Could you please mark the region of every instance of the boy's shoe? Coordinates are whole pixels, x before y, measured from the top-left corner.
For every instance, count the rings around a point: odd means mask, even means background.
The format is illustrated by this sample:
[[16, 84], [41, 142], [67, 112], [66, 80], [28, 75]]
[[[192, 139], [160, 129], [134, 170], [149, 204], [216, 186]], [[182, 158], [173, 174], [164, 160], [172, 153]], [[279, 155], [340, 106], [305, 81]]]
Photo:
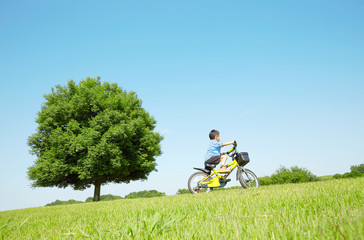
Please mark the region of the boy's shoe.
[[221, 173], [229, 173], [232, 171], [226, 168], [227, 167], [223, 167], [219, 169], [218, 172]]

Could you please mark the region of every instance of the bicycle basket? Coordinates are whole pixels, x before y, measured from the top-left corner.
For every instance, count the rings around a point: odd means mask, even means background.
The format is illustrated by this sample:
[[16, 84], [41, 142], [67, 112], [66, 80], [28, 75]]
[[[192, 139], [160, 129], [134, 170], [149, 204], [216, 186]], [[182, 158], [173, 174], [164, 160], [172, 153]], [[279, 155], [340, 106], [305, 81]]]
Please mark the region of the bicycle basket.
[[238, 153], [236, 156], [236, 159], [234, 159], [238, 162], [239, 166], [244, 166], [249, 163], [250, 159], [249, 160], [249, 156], [247, 152], [240, 152], [242, 153]]

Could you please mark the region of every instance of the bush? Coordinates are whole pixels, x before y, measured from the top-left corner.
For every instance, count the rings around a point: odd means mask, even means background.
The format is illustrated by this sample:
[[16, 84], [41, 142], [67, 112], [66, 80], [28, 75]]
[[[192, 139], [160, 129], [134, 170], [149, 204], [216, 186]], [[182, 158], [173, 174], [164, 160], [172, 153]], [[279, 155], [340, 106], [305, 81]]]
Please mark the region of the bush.
[[350, 173], [351, 177], [359, 177], [364, 175], [364, 173], [358, 170], [352, 170]]
[[260, 177], [259, 180], [260, 185], [269, 185], [273, 184], [272, 179], [270, 176], [266, 176], [264, 177]]
[[176, 192], [177, 196], [179, 194], [184, 194], [189, 193], [191, 192], [187, 189], [178, 189], [177, 194]]
[[287, 183], [295, 183], [308, 182], [317, 181], [320, 179], [315, 175], [311, 173], [311, 172], [304, 168], [300, 168], [296, 166], [294, 166], [289, 169], [283, 166], [281, 166], [276, 172], [269, 177], [270, 176], [259, 178], [260, 185], [282, 184]]
[[[122, 199], [122, 197], [113, 195], [111, 194], [107, 194], [105, 195], [101, 195], [100, 197], [100, 201], [106, 201], [115, 200]], [[93, 202], [93, 197], [88, 197], [85, 202]]]
[[352, 178], [364, 176], [364, 164], [359, 164], [361, 165], [355, 165], [351, 166], [351, 172], [347, 172], [343, 174], [337, 174], [333, 175], [333, 178], [337, 179], [346, 178]]
[[127, 199], [136, 198], [145, 198], [156, 197], [165, 196], [165, 193], [159, 192], [155, 190], [149, 190], [151, 191], [143, 190], [145, 191], [134, 192], [130, 193], [124, 197]]
[[78, 201], [71, 199], [72, 200], [65, 201], [57, 200], [51, 203], [44, 205], [47, 206], [51, 206], [62, 205], [75, 204], [80, 203], [84, 203], [80, 201]]
[[350, 170], [352, 171], [350, 172], [357, 171], [362, 174], [364, 174], [364, 164], [359, 164], [361, 165], [355, 165], [351, 166]]
[[342, 177], [344, 176], [340, 174], [337, 174], [333, 175], [333, 178], [338, 179], [344, 178]]

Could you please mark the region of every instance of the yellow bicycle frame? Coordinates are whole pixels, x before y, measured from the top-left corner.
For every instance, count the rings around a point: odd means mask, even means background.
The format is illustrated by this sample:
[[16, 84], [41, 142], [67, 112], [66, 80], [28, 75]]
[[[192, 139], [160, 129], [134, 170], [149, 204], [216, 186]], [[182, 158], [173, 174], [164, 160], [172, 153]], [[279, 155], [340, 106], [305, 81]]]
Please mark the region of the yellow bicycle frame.
[[[231, 171], [230, 173], [227, 173], [223, 176], [218, 176], [219, 172], [217, 171], [219, 170], [213, 169], [211, 174], [204, 179], [199, 182], [199, 185], [207, 185], [207, 187], [219, 187], [220, 185], [219, 179], [226, 179], [235, 168], [239, 165], [235, 159], [232, 159], [234, 160], [225, 167]], [[235, 151], [235, 147], [234, 147], [227, 152], [229, 155], [234, 149]], [[212, 176], [217, 175], [214, 177]], [[206, 181], [207, 180], [209, 181]]]

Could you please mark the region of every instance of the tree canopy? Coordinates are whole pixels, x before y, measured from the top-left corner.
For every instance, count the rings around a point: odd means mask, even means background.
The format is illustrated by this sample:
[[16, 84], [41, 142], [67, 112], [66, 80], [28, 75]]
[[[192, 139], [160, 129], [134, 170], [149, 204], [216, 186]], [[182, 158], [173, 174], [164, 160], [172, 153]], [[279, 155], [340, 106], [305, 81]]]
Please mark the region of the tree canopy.
[[36, 119], [38, 126], [37, 131], [28, 138], [28, 144], [31, 149], [31, 153], [37, 157], [35, 164], [28, 168], [28, 175], [33, 187], [65, 187], [70, 186], [77, 190], [82, 190], [91, 186], [95, 185], [94, 201], [100, 201], [100, 186], [109, 182], [120, 183], [128, 183], [133, 180], [146, 179], [151, 171], [156, 170], [155, 157], [161, 154], [160, 142], [164, 139], [159, 133], [154, 132], [156, 121], [142, 106], [142, 102], [137, 96], [135, 92], [127, 92], [116, 84], [111, 84], [107, 82], [101, 83], [99, 79], [88, 78], [76, 84], [71, 79], [66, 86], [57, 85], [49, 94], [44, 95], [45, 100]]

